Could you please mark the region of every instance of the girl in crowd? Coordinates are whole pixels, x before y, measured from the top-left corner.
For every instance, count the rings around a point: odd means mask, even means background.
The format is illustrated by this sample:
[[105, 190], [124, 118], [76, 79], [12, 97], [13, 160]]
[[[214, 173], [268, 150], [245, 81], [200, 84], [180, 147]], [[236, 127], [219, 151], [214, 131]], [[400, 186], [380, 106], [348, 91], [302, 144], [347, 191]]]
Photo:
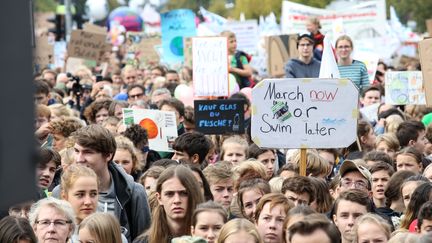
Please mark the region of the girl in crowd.
[[416, 188], [412, 195], [411, 199], [408, 205], [403, 218], [401, 222], [401, 228], [405, 229], [409, 229], [410, 225], [414, 220], [417, 216], [417, 213], [425, 202], [432, 200], [432, 184], [428, 183], [424, 183]]
[[113, 100], [108, 109], [108, 112], [109, 116], [114, 116], [121, 120], [123, 119], [123, 113], [122, 109], [124, 108], [128, 108], [129, 104], [125, 101], [117, 100]]
[[405, 208], [407, 208], [410, 201], [412, 195], [416, 188], [422, 184], [428, 182], [427, 178], [424, 177], [420, 175], [414, 175], [404, 180], [404, 181], [400, 188], [401, 193], [403, 200]]
[[317, 213], [312, 209], [312, 208], [306, 205], [299, 205], [294, 207], [289, 210], [286, 218], [285, 219], [283, 226], [284, 232], [283, 230], [284, 239], [285, 239], [287, 243], [290, 242], [289, 239], [289, 227], [297, 222], [304, 220], [305, 216]]
[[119, 222], [114, 215], [107, 213], [95, 213], [90, 216], [84, 219], [80, 225], [79, 230], [79, 242], [82, 243], [121, 243], [119, 242], [127, 243], [127, 240], [122, 238]]
[[381, 151], [387, 153], [392, 159], [394, 161], [396, 157], [396, 152], [399, 151], [400, 147], [399, 142], [395, 134], [389, 133], [384, 133], [384, 134], [377, 136], [376, 140], [375, 145], [377, 151]]
[[226, 211], [223, 207], [218, 204], [211, 201], [207, 201], [209, 202], [199, 204], [193, 213], [192, 218], [191, 235], [201, 237], [205, 239], [209, 243], [214, 243], [217, 241], [220, 231], [223, 226], [227, 221], [228, 215]]
[[154, 209], [152, 217], [152, 223], [149, 229], [137, 238], [134, 242], [139, 243], [145, 242], [154, 243], [168, 243], [173, 238], [178, 236], [187, 235], [191, 232], [189, 227], [192, 225], [192, 213], [198, 204], [203, 202], [204, 198], [200, 190], [196, 179], [190, 169], [182, 165], [178, 165], [176, 166], [171, 166], [162, 173], [157, 181], [156, 190], [156, 195], [159, 205]]
[[329, 212], [333, 204], [333, 199], [330, 194], [329, 191], [329, 187], [327, 183], [324, 179], [312, 177], [309, 177], [309, 178], [315, 189], [316, 195], [315, 194], [315, 199], [310, 205], [316, 212], [321, 213], [325, 213]]
[[242, 216], [254, 223], [254, 219], [257, 206], [258, 203], [263, 196], [271, 192], [269, 184], [265, 180], [258, 178], [254, 178], [256, 179], [251, 179], [241, 182], [239, 187], [237, 196]]
[[354, 60], [350, 57], [353, 51], [353, 42], [351, 38], [346, 35], [341, 35], [336, 41], [336, 51], [338, 58], [338, 67], [340, 74], [341, 78], [350, 78], [353, 82], [359, 89], [361, 91], [370, 84], [366, 66], [362, 61]]
[[353, 229], [355, 240], [354, 238], [354, 243], [373, 242], [379, 242], [386, 243], [390, 238], [391, 233], [391, 229], [390, 225], [388, 225], [384, 219], [377, 215], [372, 213], [368, 213], [363, 215], [357, 219]]
[[140, 177], [139, 182], [139, 183], [143, 185], [146, 191], [147, 195], [150, 195], [151, 192], [155, 191], [157, 179], [158, 179], [160, 175], [165, 169], [164, 167], [160, 166], [152, 166]]
[[139, 159], [139, 154], [134, 145], [133, 142], [124, 136], [118, 136], [114, 139], [116, 140], [117, 148], [113, 159], [115, 163], [119, 164], [122, 166], [126, 173], [134, 177], [134, 179], [136, 182], [141, 175], [142, 166]]
[[221, 160], [226, 161], [233, 163], [233, 165], [235, 165], [240, 162], [242, 162], [246, 160], [248, 145], [247, 141], [243, 137], [236, 135], [234, 136], [229, 137], [223, 141], [221, 148], [221, 152], [220, 156]]
[[88, 106], [84, 111], [84, 115], [86, 119], [89, 124], [102, 124], [102, 122], [108, 118], [108, 110], [112, 100], [108, 99], [103, 99], [101, 100], [95, 101]]
[[272, 178], [275, 171], [276, 155], [275, 151], [272, 149], [267, 149], [258, 147], [256, 144], [251, 144], [248, 149], [248, 158], [252, 158], [257, 160], [263, 164], [265, 166], [266, 170], [267, 177], [266, 179], [268, 180]]
[[258, 232], [253, 223], [245, 219], [239, 218], [238, 219], [234, 219], [225, 224], [221, 229], [217, 243], [234, 243], [238, 242], [247, 243], [261, 243], [263, 242]]
[[23, 218], [18, 218], [11, 216], [7, 216], [0, 220], [0, 242], [5, 243], [37, 243], [37, 240], [32, 228], [29, 223], [27, 219]]
[[423, 169], [422, 160], [422, 155], [419, 151], [412, 147], [406, 147], [398, 152], [396, 155], [396, 167], [397, 171], [406, 170], [412, 171], [413, 172], [417, 174], [421, 174]]

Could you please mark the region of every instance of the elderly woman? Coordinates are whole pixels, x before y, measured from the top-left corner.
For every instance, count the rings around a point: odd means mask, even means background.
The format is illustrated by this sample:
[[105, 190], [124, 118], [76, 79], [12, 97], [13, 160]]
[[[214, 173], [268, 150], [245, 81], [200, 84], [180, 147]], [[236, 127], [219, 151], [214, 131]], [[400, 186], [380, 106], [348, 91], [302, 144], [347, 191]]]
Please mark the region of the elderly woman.
[[32, 205], [29, 216], [29, 221], [39, 242], [54, 242], [65, 243], [68, 241], [75, 229], [75, 215], [71, 206], [68, 202], [53, 198], [52, 196], [41, 200]]

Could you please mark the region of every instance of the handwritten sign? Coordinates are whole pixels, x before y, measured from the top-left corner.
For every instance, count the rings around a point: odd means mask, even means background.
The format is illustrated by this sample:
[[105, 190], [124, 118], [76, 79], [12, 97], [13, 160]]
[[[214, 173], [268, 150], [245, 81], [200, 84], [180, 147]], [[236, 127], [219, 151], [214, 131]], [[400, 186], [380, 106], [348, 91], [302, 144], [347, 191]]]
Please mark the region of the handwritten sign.
[[398, 105], [415, 104], [423, 105], [426, 104], [422, 75], [421, 71], [415, 71], [395, 72], [386, 72], [385, 79], [385, 103], [388, 104]]
[[419, 42], [419, 53], [420, 61], [422, 69], [422, 73], [424, 78], [424, 82], [423, 82], [426, 94], [426, 101], [428, 106], [432, 105], [432, 39], [426, 39]]
[[163, 62], [173, 65], [176, 64], [184, 62], [183, 45], [183, 37], [189, 37], [196, 36], [195, 15], [193, 11], [188, 9], [177, 9], [161, 14], [162, 47], [163, 49]]
[[266, 79], [256, 85], [252, 91], [252, 109], [251, 132], [252, 139], [259, 147], [278, 148], [339, 148], [349, 146], [356, 138], [356, 133], [358, 109], [358, 89], [349, 79]]
[[171, 146], [177, 136], [178, 136], [176, 124], [176, 117], [174, 112], [169, 111], [165, 111], [142, 109], [137, 109], [123, 108], [123, 122], [126, 126], [134, 124], [137, 124], [146, 129], [148, 134], [149, 148], [153, 150], [160, 151], [172, 152], [173, 150]]
[[45, 35], [40, 37], [36, 37], [36, 43], [35, 47], [33, 51], [33, 59], [35, 67], [38, 71], [46, 67], [50, 64], [54, 63], [54, 45], [49, 43], [48, 36]]
[[247, 52], [249, 54], [257, 54], [258, 48], [258, 44], [260, 41], [258, 31], [258, 25], [257, 20], [247, 20], [245, 21], [229, 21], [225, 23], [225, 29], [232, 31], [236, 35], [237, 43], [237, 49]]
[[135, 61], [141, 66], [149, 64], [158, 64], [160, 59], [155, 47], [156, 46], [161, 44], [161, 37], [152, 37], [148, 36], [143, 32], [127, 32], [127, 55], [126, 59], [129, 64], [136, 64], [134, 63], [130, 63], [131, 60]]
[[229, 96], [228, 77], [228, 64], [227, 41], [227, 37], [198, 37], [192, 39], [193, 72], [193, 76], [195, 96]]
[[106, 35], [104, 34], [97, 33], [80, 30], [72, 30], [70, 41], [68, 47], [68, 55], [71, 57], [76, 57], [93, 60], [98, 60], [102, 57], [103, 53], [106, 49]]
[[195, 124], [196, 130], [205, 134], [223, 134], [240, 133], [244, 133], [244, 101], [240, 100], [194, 100], [195, 116]]

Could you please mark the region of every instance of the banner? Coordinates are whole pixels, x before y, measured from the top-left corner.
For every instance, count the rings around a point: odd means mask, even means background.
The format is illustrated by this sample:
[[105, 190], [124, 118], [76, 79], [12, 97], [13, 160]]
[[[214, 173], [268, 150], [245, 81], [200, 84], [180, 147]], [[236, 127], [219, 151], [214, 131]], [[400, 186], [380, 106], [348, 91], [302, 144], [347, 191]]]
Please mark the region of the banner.
[[183, 48], [183, 37], [189, 37], [196, 36], [195, 15], [193, 11], [188, 9], [177, 9], [179, 10], [174, 10], [161, 14], [162, 47], [163, 49], [163, 62], [172, 65], [183, 63], [184, 59]]
[[68, 46], [68, 57], [75, 57], [92, 60], [96, 60], [96, 61], [100, 60], [107, 48], [106, 41], [106, 34], [102, 34], [95, 32], [91, 32], [80, 30], [73, 30], [71, 34], [70, 40]]
[[227, 37], [194, 37], [192, 41], [193, 79], [195, 96], [229, 96], [228, 77], [228, 62]]
[[195, 126], [197, 131], [206, 134], [244, 134], [244, 100], [227, 99], [225, 100], [195, 100], [194, 103]]
[[409, 104], [426, 105], [425, 92], [423, 86], [423, 82], [422, 75], [421, 71], [408, 71], [400, 72], [392, 71], [390, 72], [386, 72], [385, 77], [385, 103], [395, 105], [405, 105]]
[[237, 45], [237, 49], [244, 51], [249, 54], [253, 55], [257, 54], [258, 43], [260, 42], [258, 31], [258, 25], [257, 20], [247, 20], [245, 21], [230, 21], [225, 23], [225, 29], [231, 31], [236, 34]]
[[251, 138], [259, 147], [276, 148], [338, 148], [347, 147], [356, 140], [356, 134], [358, 110], [358, 89], [349, 79], [266, 79], [257, 84], [252, 91], [252, 101]]
[[297, 35], [277, 35], [275, 36], [271, 36], [265, 37], [265, 47], [267, 55], [267, 70], [268, 74], [272, 77], [285, 77], [285, 72], [284, 68], [286, 64], [290, 58], [298, 58], [297, 41]]
[[426, 99], [427, 105], [431, 106], [432, 104], [432, 39], [424, 39], [426, 40], [422, 40], [419, 44], [419, 56], [422, 69], [422, 73], [424, 78], [424, 87], [426, 95]]

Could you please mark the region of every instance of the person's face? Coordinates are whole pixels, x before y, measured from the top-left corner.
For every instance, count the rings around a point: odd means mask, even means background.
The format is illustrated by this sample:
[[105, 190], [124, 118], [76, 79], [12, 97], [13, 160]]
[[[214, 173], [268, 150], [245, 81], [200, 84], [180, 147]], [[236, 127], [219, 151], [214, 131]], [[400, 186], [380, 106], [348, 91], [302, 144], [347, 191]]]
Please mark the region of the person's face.
[[259, 201], [262, 198], [263, 194], [260, 190], [256, 189], [251, 189], [247, 191], [246, 191], [242, 194], [243, 208], [244, 213], [246, 218], [252, 221], [255, 216], [256, 208]]
[[364, 214], [368, 213], [367, 212], [366, 206], [351, 201], [345, 200], [340, 200], [336, 214], [333, 215], [333, 219], [335, 224], [339, 230], [342, 236], [346, 241], [350, 242], [354, 239], [352, 230], [356, 219]]
[[85, 228], [80, 228], [79, 233], [79, 242], [82, 243], [93, 243], [98, 242], [98, 241], [95, 236], [91, 234], [87, 228], [88, 227], [83, 227]]
[[268, 178], [271, 178], [273, 176], [274, 170], [274, 165], [276, 158], [274, 153], [272, 153], [274, 152], [269, 150], [264, 153], [257, 156], [257, 160], [264, 164], [265, 168], [266, 166], [266, 171]]
[[235, 233], [229, 235], [224, 241], [224, 243], [257, 243], [258, 241], [250, 234], [242, 230]]
[[121, 165], [126, 172], [127, 174], [131, 174], [134, 166], [131, 153], [126, 149], [117, 149], [113, 159], [115, 163]]
[[306, 24], [306, 28], [308, 32], [313, 33], [317, 32], [318, 30], [318, 26], [315, 24], [309, 21], [307, 21]]
[[188, 122], [185, 120], [184, 119], [183, 123], [185, 131], [186, 132], [191, 132], [195, 131], [195, 124], [193, 123]]
[[300, 57], [306, 59], [311, 58], [313, 55], [313, 45], [310, 40], [306, 38], [302, 38], [299, 42], [298, 45], [298, 49]]
[[381, 95], [379, 91], [377, 90], [371, 90], [367, 92], [362, 99], [362, 102], [363, 106], [367, 106], [378, 103], [381, 101]]
[[310, 195], [307, 193], [306, 192], [302, 193], [296, 193], [292, 191], [288, 190], [287, 190], [284, 195], [289, 200], [296, 206], [301, 205], [309, 205], [310, 203]]
[[55, 86], [56, 82], [55, 75], [52, 73], [47, 72], [47, 74], [46, 72], [43, 76], [43, 78], [46, 80], [53, 86]]
[[232, 37], [228, 38], [228, 53], [230, 54], [234, 54], [237, 48], [237, 41], [235, 37]]
[[385, 243], [389, 240], [388, 239], [385, 233], [381, 227], [374, 223], [370, 222], [364, 222], [358, 226], [357, 234], [358, 240], [359, 243], [379, 242]]
[[65, 215], [60, 212], [56, 209], [50, 206], [43, 206], [40, 210], [37, 218], [37, 222], [33, 227], [34, 231], [39, 243], [57, 242], [62, 243], [66, 243], [67, 238], [69, 237], [72, 232], [71, 224], [68, 220]]
[[94, 170], [97, 175], [99, 176], [103, 174], [103, 172], [107, 170], [107, 164], [110, 159], [112, 155], [112, 154], [105, 156], [101, 153], [96, 151], [96, 150], [86, 147], [84, 147], [76, 143], [75, 142], [74, 148], [74, 152], [75, 162], [78, 164], [86, 166]]
[[157, 69], [152, 69], [151, 72], [151, 79], [154, 80], [155, 78], [163, 76], [162, 75], [162, 74], [161, 70]]
[[187, 213], [188, 203], [188, 192], [177, 177], [172, 178], [167, 180], [163, 183], [161, 188], [161, 192], [156, 194], [159, 203], [164, 209], [166, 213], [167, 218], [174, 221], [178, 220], [182, 220], [186, 217]]
[[323, 159], [329, 163], [330, 171], [329, 169], [329, 174], [326, 176], [328, 176], [332, 173], [334, 166], [335, 162], [335, 158], [333, 154], [329, 152], [325, 151], [319, 151], [319, 156], [323, 158]]
[[368, 182], [362, 174], [358, 171], [350, 171], [352, 172], [345, 173], [344, 177], [341, 180], [340, 187], [338, 187], [338, 193], [340, 193], [346, 190], [351, 189], [357, 189], [362, 190], [368, 193], [369, 193], [368, 184]]
[[374, 134], [373, 128], [370, 128], [370, 129], [367, 134], [367, 135], [361, 137], [362, 146], [366, 148], [364, 149], [373, 149], [375, 145], [376, 137], [375, 132]]
[[400, 171], [405, 170], [414, 172], [417, 174], [419, 174], [420, 173], [422, 169], [422, 165], [421, 162], [416, 161], [416, 160], [413, 156], [406, 154], [400, 154], [396, 156], [396, 165], [397, 171]]
[[224, 208], [228, 210], [230, 206], [233, 196], [234, 191], [233, 188], [233, 184], [234, 184], [232, 179], [226, 179], [213, 184], [214, 185], [210, 185], [210, 189], [212, 193], [214, 200], [214, 202], [221, 204]]
[[307, 235], [297, 233], [292, 236], [291, 243], [331, 243], [330, 239], [327, 234], [323, 230], [319, 229], [317, 229], [310, 234], [305, 234]]
[[44, 105], [48, 105], [49, 97], [49, 95], [42, 93], [36, 93], [38, 94], [34, 94], [34, 99], [35, 105], [43, 104]]
[[197, 218], [196, 225], [192, 227], [191, 232], [192, 236], [196, 236], [204, 238], [209, 243], [213, 243], [217, 241], [219, 234], [221, 229], [224, 224], [224, 222], [223, 218], [219, 213], [211, 211], [205, 211], [200, 213], [196, 216]]
[[122, 109], [124, 108], [119, 105], [116, 105], [114, 111], [114, 116], [115, 116], [121, 120], [122, 120], [123, 116], [123, 112]]
[[175, 150], [174, 153], [174, 154], [171, 159], [174, 160], [178, 160], [176, 161], [183, 160], [187, 162], [192, 163], [192, 158], [185, 152]]
[[378, 151], [385, 152], [387, 154], [394, 160], [396, 155], [396, 151], [388, 146], [388, 145], [385, 141], [381, 141], [381, 143], [380, 141], [376, 147], [377, 152]]
[[80, 176], [76, 180], [68, 190], [67, 192], [63, 192], [62, 195], [63, 198], [70, 203], [75, 212], [77, 220], [80, 222], [92, 213], [96, 212], [98, 200], [98, 189], [97, 178], [86, 176]]
[[236, 143], [228, 143], [223, 146], [225, 151], [224, 156], [222, 159], [222, 160], [230, 162], [234, 164], [236, 164], [245, 160], [246, 160], [246, 152], [244, 146], [241, 145]]
[[39, 165], [37, 168], [36, 173], [36, 177], [38, 180], [38, 184], [39, 188], [43, 189], [47, 189], [51, 184], [53, 180], [56, 170], [57, 167], [54, 161], [49, 161], [45, 166]]
[[167, 73], [166, 76], [166, 81], [169, 83], [178, 84], [180, 82], [179, 75], [176, 73]]
[[134, 87], [136, 88], [132, 88], [128, 93], [128, 102], [131, 103], [138, 100], [145, 100], [145, 95], [143, 90], [139, 87]]
[[53, 148], [58, 152], [62, 150], [65, 146], [64, 144], [66, 139], [62, 134], [58, 133], [54, 133], [53, 136]]
[[428, 219], [423, 219], [422, 224], [419, 230], [418, 230], [421, 235], [424, 235], [432, 231], [432, 220]]
[[418, 186], [418, 182], [416, 181], [409, 181], [408, 183], [407, 181], [401, 189], [402, 197], [405, 207], [406, 208], [407, 208], [410, 201], [412, 195], [415, 190]]
[[265, 243], [276, 243], [283, 242], [283, 224], [286, 217], [286, 213], [284, 210], [282, 205], [275, 205], [270, 210], [270, 203], [266, 203], [263, 208], [260, 214], [256, 223], [257, 228], [259, 233], [261, 237]]
[[115, 75], [112, 75], [112, 79], [114, 84], [122, 84], [123, 82], [121, 76], [117, 74], [113, 74]]
[[43, 125], [49, 122], [49, 118], [44, 116], [38, 116], [35, 120], [35, 126], [36, 130], [40, 128]]
[[104, 108], [100, 109], [100, 110], [96, 112], [95, 116], [95, 120], [96, 124], [100, 124], [100, 125], [109, 117], [108, 110], [105, 108]]
[[347, 40], [340, 40], [337, 44], [336, 48], [336, 52], [338, 56], [342, 59], [346, 59], [350, 57], [352, 51], [352, 47], [351, 43]]
[[380, 200], [384, 200], [385, 198], [384, 192], [387, 187], [390, 176], [388, 172], [384, 170], [380, 170], [375, 172], [372, 174], [372, 194], [373, 198]]
[[129, 85], [132, 84], [136, 83], [137, 79], [137, 74], [135, 70], [129, 70], [125, 72], [124, 76], [124, 80], [125, 84]]
[[148, 196], [151, 192], [156, 190], [156, 185], [157, 179], [153, 177], [149, 177], [147, 176], [144, 181], [144, 186], [147, 194]]
[[180, 117], [180, 113], [173, 107], [168, 105], [164, 105], [159, 109], [162, 111], [171, 111], [175, 113], [176, 118], [176, 122], [177, 128], [182, 121], [183, 123], [183, 117]]
[[426, 145], [428, 142], [427, 138], [426, 137], [426, 132], [427, 131], [423, 130], [418, 133], [418, 135], [417, 140], [414, 142], [413, 147], [419, 151], [419, 152], [423, 154], [425, 150]]

